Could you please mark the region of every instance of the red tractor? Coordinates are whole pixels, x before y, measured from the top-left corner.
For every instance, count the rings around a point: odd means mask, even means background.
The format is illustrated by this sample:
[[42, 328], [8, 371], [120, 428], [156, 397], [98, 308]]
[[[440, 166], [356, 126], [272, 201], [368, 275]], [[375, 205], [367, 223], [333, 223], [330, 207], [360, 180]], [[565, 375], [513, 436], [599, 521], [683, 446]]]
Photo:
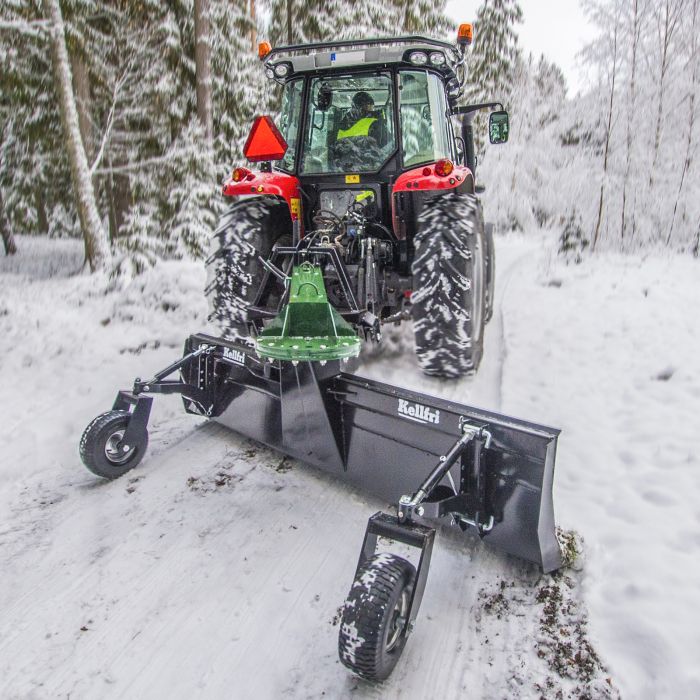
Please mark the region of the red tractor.
[[215, 233], [207, 287], [212, 319], [228, 338], [258, 337], [270, 320], [279, 315], [288, 296], [290, 273], [300, 256], [321, 268], [328, 302], [365, 340], [380, 342], [382, 325], [413, 318], [417, 358], [424, 373], [452, 378], [477, 370], [483, 352], [484, 328], [493, 312], [495, 258], [491, 225], [485, 225], [477, 186], [472, 120], [477, 110], [500, 107], [489, 116], [490, 143], [504, 143], [508, 137], [508, 115], [499, 103], [457, 106], [464, 84], [464, 50], [471, 40], [471, 25], [461, 25], [457, 45], [419, 36], [333, 42], [272, 48], [266, 43], [259, 45], [267, 76], [283, 86], [279, 130], [269, 117], [258, 117], [244, 150], [247, 160], [261, 163], [259, 171], [238, 167], [223, 188], [223, 194], [235, 198]]

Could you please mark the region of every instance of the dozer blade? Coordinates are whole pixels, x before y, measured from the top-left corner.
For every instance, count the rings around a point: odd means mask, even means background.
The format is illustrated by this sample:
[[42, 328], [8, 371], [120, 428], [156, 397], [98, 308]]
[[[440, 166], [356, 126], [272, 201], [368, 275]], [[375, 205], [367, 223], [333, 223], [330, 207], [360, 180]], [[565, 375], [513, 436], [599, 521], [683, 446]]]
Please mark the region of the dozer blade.
[[260, 362], [252, 348], [209, 336], [190, 336], [185, 351], [191, 354], [203, 345], [209, 349], [181, 368], [183, 383], [177, 391], [198, 400], [185, 399], [186, 410], [207, 415], [238, 432], [315, 466], [387, 502], [398, 503], [402, 496], [413, 493], [463, 434], [465, 426], [478, 429], [490, 439], [474, 441], [430, 493], [418, 514], [427, 518], [451, 518], [464, 529], [476, 532], [488, 545], [539, 565], [546, 573], [561, 566], [561, 555], [555, 532], [552, 490], [558, 430], [344, 373], [340, 362], [291, 364]]
[[260, 334], [256, 341], [256, 349], [259, 355], [264, 358], [296, 362], [315, 361], [323, 362], [356, 357], [360, 350], [360, 340], [355, 331], [338, 313], [328, 301], [321, 269], [307, 261], [294, 267], [291, 278], [289, 300], [280, 313]]

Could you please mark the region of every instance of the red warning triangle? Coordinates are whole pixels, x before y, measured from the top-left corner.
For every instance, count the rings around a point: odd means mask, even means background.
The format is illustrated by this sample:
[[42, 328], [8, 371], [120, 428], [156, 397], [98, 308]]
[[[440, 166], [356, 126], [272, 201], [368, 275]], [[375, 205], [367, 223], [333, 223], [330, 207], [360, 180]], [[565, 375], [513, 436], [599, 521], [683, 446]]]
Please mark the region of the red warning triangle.
[[267, 116], [260, 116], [255, 119], [243, 150], [245, 157], [252, 162], [278, 160], [283, 158], [287, 150], [288, 146], [284, 138], [275, 125], [271, 117]]

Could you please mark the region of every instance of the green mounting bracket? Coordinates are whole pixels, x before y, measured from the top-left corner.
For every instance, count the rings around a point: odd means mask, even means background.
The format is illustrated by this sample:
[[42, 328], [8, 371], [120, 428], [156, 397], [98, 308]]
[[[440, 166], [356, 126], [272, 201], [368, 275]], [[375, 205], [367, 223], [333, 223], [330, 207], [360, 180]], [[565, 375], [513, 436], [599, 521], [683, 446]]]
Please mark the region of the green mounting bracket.
[[356, 357], [360, 351], [360, 339], [351, 325], [343, 319], [328, 301], [322, 271], [319, 267], [307, 262], [293, 268], [290, 285], [289, 300], [280, 313], [256, 338], [256, 352], [264, 358], [298, 362], [314, 361], [323, 362]]

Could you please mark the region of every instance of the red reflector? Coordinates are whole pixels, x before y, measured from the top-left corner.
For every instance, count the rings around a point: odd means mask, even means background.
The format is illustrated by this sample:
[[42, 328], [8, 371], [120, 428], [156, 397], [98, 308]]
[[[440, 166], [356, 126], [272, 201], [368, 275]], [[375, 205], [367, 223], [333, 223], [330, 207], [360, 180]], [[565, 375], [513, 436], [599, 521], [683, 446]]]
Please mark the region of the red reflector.
[[283, 158], [287, 150], [288, 146], [285, 140], [269, 116], [260, 116], [255, 119], [249, 135], [243, 150], [245, 156], [250, 162], [277, 160]]
[[441, 160], [436, 163], [434, 167], [435, 172], [438, 176], [445, 177], [451, 174], [454, 168], [454, 166], [452, 162], [448, 160]]
[[425, 167], [423, 170], [423, 174], [424, 176], [428, 176], [431, 175], [432, 172], [430, 168], [429, 167]]
[[405, 290], [404, 293], [404, 298], [406, 299], [410, 299], [412, 295], [412, 290]]

